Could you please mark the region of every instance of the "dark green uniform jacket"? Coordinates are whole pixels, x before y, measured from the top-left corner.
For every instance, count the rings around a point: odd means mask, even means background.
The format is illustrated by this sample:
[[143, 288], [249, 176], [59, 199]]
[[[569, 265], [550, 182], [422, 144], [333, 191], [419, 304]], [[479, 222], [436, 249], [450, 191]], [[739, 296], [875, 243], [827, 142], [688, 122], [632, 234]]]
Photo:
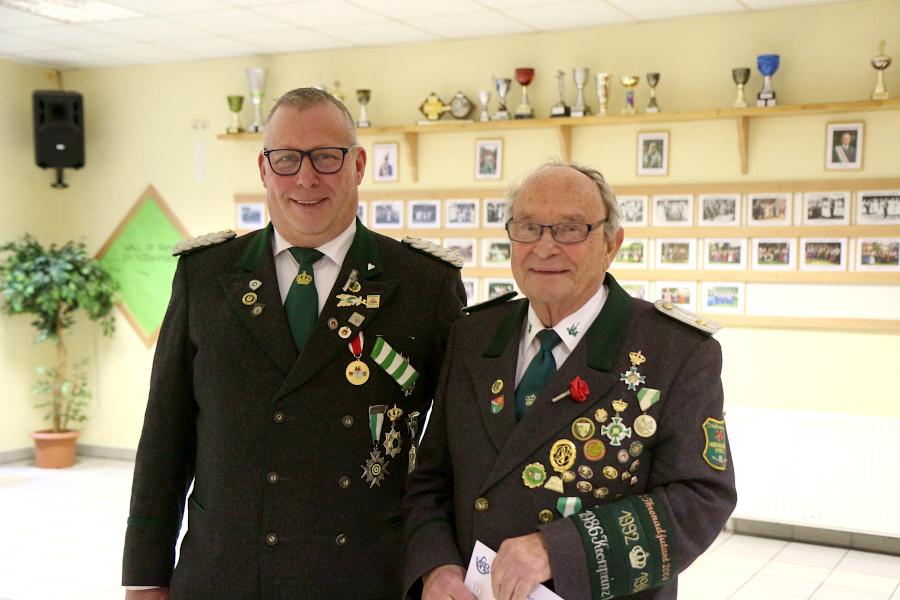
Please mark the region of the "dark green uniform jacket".
[[[457, 268], [357, 225], [357, 233], [304, 353], [298, 357], [280, 297], [271, 246], [271, 228], [180, 257], [154, 360], [149, 400], [137, 456], [124, 556], [123, 585], [171, 585], [172, 600], [295, 600], [303, 598], [396, 598], [400, 595], [403, 554], [401, 501], [407, 476], [411, 434], [409, 418], [416, 410], [424, 415], [432, 399], [451, 324], [459, 316], [465, 295]], [[369, 355], [379, 336], [420, 373], [410, 396]], [[344, 372], [354, 358], [347, 344], [360, 332], [364, 334], [363, 360], [371, 371], [367, 383], [352, 386]], [[352, 269], [358, 270], [359, 290], [352, 295], [369, 303], [337, 307]], [[383, 425], [370, 428], [369, 407], [374, 405], [397, 406], [403, 415], [382, 413]], [[189, 525], [174, 572], [175, 546], [186, 503]], [[376, 449], [385, 469], [381, 478], [370, 477]]]
[[[414, 591], [421, 575], [445, 563], [467, 566], [476, 539], [497, 551], [503, 540], [541, 530], [548, 547], [553, 578], [549, 585], [566, 600], [614, 598], [675, 599], [677, 575], [708, 547], [720, 531], [736, 504], [734, 476], [725, 440], [720, 346], [714, 339], [659, 312], [652, 304], [632, 298], [607, 274], [608, 297], [600, 315], [518, 424], [515, 418], [515, 379], [520, 333], [528, 309], [525, 299], [488, 307], [458, 321], [454, 326], [432, 413], [405, 501], [408, 539], [404, 589]], [[553, 403], [552, 398], [566, 391], [577, 376], [587, 383], [588, 393], [577, 401], [571, 394]], [[649, 433], [639, 399], [648, 404], [657, 394], [659, 399], [645, 410], [656, 423], [655, 433]], [[637, 376], [627, 376], [633, 366]]]

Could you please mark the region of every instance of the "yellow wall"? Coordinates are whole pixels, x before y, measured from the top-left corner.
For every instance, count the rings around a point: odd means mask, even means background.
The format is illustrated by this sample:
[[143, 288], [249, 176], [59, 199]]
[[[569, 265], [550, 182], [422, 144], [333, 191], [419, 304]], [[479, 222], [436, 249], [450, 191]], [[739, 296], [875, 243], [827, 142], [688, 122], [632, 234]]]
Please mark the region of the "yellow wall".
[[[747, 92], [751, 98], [761, 85], [754, 63], [758, 52], [781, 53], [783, 65], [774, 78], [780, 104], [866, 99], [876, 80], [869, 62], [881, 38], [900, 61], [900, 4], [894, 0], [866, 1], [747, 15], [705, 17], [546, 34], [161, 65], [66, 71], [65, 85], [84, 94], [87, 129], [87, 168], [68, 175], [72, 188], [59, 194], [56, 214], [44, 210], [46, 177], [23, 158], [21, 171], [28, 173], [30, 202], [21, 220], [53, 224], [66, 237], [84, 237], [91, 248], [97, 250], [151, 182], [193, 235], [234, 226], [233, 194], [261, 191], [254, 161], [259, 143], [215, 140], [230, 122], [225, 95], [246, 93], [245, 66], [268, 67], [267, 98], [293, 87], [340, 78], [345, 94], [361, 86], [373, 89], [368, 115], [375, 125], [407, 124], [419, 118], [416, 108], [431, 90], [447, 100], [460, 88], [475, 101], [478, 89], [489, 87], [491, 75], [511, 75], [515, 66], [532, 65], [538, 72], [530, 97], [539, 116], [557, 100], [555, 70], [580, 65], [617, 74], [662, 72], [658, 95], [662, 110], [688, 110], [730, 106], [736, 91], [729, 72], [735, 66], [755, 67]], [[740, 176], [734, 123], [729, 121], [663, 124], [659, 127], [614, 126], [577, 128], [573, 133], [573, 158], [601, 167], [614, 185], [638, 183], [633, 170], [636, 131], [666, 129], [672, 134], [671, 174], [665, 182], [693, 182], [900, 176], [900, 111], [854, 115], [866, 122], [865, 172], [848, 175], [823, 172], [825, 116], [755, 120], [752, 128], [750, 174]], [[734, 405], [793, 407], [900, 417], [900, 409], [892, 399], [900, 388], [900, 376], [889, 360], [899, 354], [900, 336], [768, 330], [731, 330], [718, 335], [725, 348], [725, 382], [728, 401]], [[110, 341], [88, 326], [80, 327], [72, 352], [93, 355], [97, 401], [83, 443], [134, 448], [139, 435], [152, 356], [121, 318], [118, 335]], [[498, 184], [472, 181], [474, 139], [493, 136], [469, 133], [420, 135], [419, 183], [413, 184], [401, 156], [401, 180], [395, 184], [364, 183], [366, 189], [501, 187], [559, 150], [555, 133], [549, 130], [499, 132], [505, 141], [504, 180]], [[30, 90], [39, 80], [40, 70], [0, 65], [3, 88]], [[18, 330], [4, 346], [0, 368], [20, 391], [28, 386], [9, 348], [27, 334]], [[0, 425], [0, 449], [25, 445], [23, 432], [32, 422], [20, 415], [21, 424]], [[0, 146], [0, 160], [30, 147], [30, 134], [26, 131]], [[900, 67], [887, 70], [887, 88], [900, 96]], [[611, 110], [617, 113], [623, 103], [622, 87], [613, 85]], [[205, 180], [196, 181], [196, 155], [206, 155]], [[824, 377], [836, 364], [847, 381], [837, 384]], [[360, 140], [367, 146], [392, 137], [363, 135]], [[646, 106], [648, 89], [642, 84], [637, 95], [638, 107]], [[31, 122], [28, 107], [23, 103], [20, 120]], [[517, 85], [508, 98], [511, 105], [519, 103]], [[8, 237], [23, 228], [7, 223]], [[358, 112], [356, 99], [349, 97], [351, 111]], [[7, 339], [8, 319], [0, 332]], [[590, 85], [590, 105], [597, 104]]]

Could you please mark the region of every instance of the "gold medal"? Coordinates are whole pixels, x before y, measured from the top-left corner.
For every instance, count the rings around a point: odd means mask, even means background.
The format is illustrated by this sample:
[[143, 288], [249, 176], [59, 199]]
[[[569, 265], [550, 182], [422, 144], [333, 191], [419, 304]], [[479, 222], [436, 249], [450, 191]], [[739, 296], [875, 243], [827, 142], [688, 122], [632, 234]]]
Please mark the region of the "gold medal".
[[242, 300], [242, 304], [249, 306], [254, 304], [257, 300], [257, 294], [253, 292], [248, 292], [243, 295]]
[[638, 435], [642, 437], [651, 437], [656, 432], [657, 426], [656, 420], [650, 415], [646, 414], [642, 414], [635, 419], [634, 428]]
[[606, 448], [604, 443], [600, 440], [595, 438], [587, 441], [583, 448], [585, 456], [589, 461], [595, 462], [600, 460], [605, 456]]
[[525, 467], [522, 473], [523, 482], [527, 488], [534, 489], [543, 486], [547, 478], [546, 472], [542, 464], [536, 462], [530, 464]]
[[369, 369], [365, 363], [358, 359], [351, 362], [347, 367], [345, 373], [347, 380], [354, 385], [362, 385], [368, 381], [370, 374]]
[[571, 427], [572, 434], [578, 441], [586, 441], [593, 437], [595, 430], [594, 422], [584, 416], [574, 421]]
[[605, 487], [598, 487], [593, 490], [594, 497], [599, 499], [604, 498], [609, 495], [609, 489]]
[[558, 472], [562, 473], [570, 469], [574, 465], [577, 455], [576, 446], [572, 441], [565, 439], [559, 439], [551, 447], [549, 460], [553, 469]]
[[395, 457], [401, 452], [402, 440], [400, 435], [392, 423], [391, 428], [385, 437], [383, 444], [387, 456], [393, 458]]

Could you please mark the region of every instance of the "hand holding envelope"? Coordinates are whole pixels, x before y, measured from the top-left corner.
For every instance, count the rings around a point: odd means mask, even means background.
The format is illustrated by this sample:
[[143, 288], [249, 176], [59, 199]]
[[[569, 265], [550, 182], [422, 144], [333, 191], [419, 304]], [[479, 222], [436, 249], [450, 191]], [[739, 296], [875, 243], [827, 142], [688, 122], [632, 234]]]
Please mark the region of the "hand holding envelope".
[[[464, 581], [468, 589], [472, 591], [478, 600], [497, 600], [492, 592], [491, 579], [491, 568], [497, 553], [481, 542], [476, 541]], [[562, 600], [562, 598], [544, 586], [540, 584], [528, 594], [528, 600]]]

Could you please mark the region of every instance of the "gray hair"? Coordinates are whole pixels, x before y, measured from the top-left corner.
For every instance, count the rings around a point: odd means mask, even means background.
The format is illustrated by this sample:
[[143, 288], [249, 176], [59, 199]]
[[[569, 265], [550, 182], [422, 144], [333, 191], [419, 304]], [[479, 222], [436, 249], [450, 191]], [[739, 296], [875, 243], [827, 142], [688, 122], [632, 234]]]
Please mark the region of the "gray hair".
[[266, 120], [267, 125], [275, 112], [282, 106], [288, 106], [300, 112], [320, 105], [332, 104], [338, 108], [346, 118], [351, 135], [353, 145], [357, 144], [357, 135], [355, 122], [353, 117], [343, 102], [326, 91], [311, 87], [304, 87], [291, 90], [276, 99], [272, 108]]
[[599, 170], [573, 162], [566, 162], [558, 160], [552, 160], [541, 165], [533, 170], [518, 183], [511, 186], [507, 192], [509, 203], [508, 213], [511, 219], [515, 204], [520, 193], [527, 183], [538, 174], [548, 169], [558, 167], [569, 168], [586, 176], [594, 182], [599, 192], [607, 213], [607, 220], [604, 226], [604, 235], [608, 238], [612, 239], [620, 227], [620, 221], [618, 205], [615, 194]]

